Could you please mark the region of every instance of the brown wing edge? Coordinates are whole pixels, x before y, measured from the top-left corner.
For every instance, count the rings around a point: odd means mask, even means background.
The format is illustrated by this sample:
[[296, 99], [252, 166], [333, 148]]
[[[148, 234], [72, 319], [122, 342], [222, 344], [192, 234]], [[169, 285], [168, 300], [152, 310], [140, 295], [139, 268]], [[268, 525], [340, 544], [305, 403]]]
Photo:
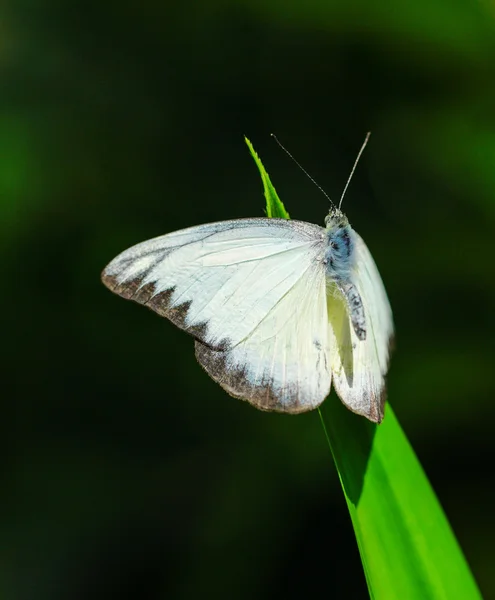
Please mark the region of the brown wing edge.
[[389, 339], [389, 353], [386, 370], [383, 374], [384, 380], [384, 384], [378, 394], [372, 394], [368, 403], [370, 409], [368, 413], [364, 413], [355, 411], [347, 404], [346, 404], [336, 388], [336, 393], [346, 408], [358, 415], [363, 416], [374, 423], [379, 424], [383, 421], [385, 414], [385, 408], [387, 397], [387, 393], [386, 376], [390, 363], [391, 354], [395, 347], [395, 336], [391, 335]]
[[[106, 287], [116, 294], [124, 298], [141, 304], [152, 310], [161, 316], [167, 318], [178, 327], [186, 332], [207, 346], [207, 326], [206, 322], [191, 326], [186, 324], [186, 318], [191, 302], [188, 301], [176, 306], [169, 306], [174, 289], [174, 287], [154, 295], [155, 284], [151, 283], [141, 285], [142, 279], [136, 278], [119, 284], [116, 277], [103, 271], [101, 277], [102, 281]], [[229, 348], [229, 344], [228, 340], [222, 340], [220, 343], [215, 345], [215, 349], [221, 350], [225, 350]]]
[[325, 396], [311, 405], [301, 404], [297, 388], [289, 389], [291, 400], [288, 404], [282, 404], [279, 397], [268, 380], [261, 385], [255, 386], [249, 382], [244, 369], [236, 369], [229, 366], [229, 351], [217, 351], [196, 340], [195, 347], [195, 354], [199, 363], [212, 379], [216, 382], [231, 396], [248, 402], [260, 410], [265, 411], [292, 414], [299, 414], [313, 410], [320, 406], [327, 396]]
[[345, 408], [358, 415], [366, 418], [372, 422], [377, 424], [381, 423], [384, 417], [384, 411], [387, 394], [386, 384], [384, 385], [378, 394], [372, 394], [366, 404], [371, 408], [367, 413], [355, 410], [348, 404], [346, 403], [336, 387], [335, 388], [336, 393]]

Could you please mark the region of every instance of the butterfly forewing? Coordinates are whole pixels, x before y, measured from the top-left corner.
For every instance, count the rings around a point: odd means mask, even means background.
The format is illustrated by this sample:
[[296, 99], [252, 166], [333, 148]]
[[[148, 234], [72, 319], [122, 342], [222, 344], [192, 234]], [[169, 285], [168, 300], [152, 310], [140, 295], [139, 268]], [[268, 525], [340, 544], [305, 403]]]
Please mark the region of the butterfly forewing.
[[245, 219], [195, 227], [139, 244], [122, 253], [108, 265], [103, 274], [103, 281], [111, 289], [124, 297], [146, 305], [187, 331], [212, 348], [221, 349], [231, 348], [246, 338], [293, 287], [308, 269], [313, 268], [323, 251], [323, 229], [315, 225], [280, 219]]

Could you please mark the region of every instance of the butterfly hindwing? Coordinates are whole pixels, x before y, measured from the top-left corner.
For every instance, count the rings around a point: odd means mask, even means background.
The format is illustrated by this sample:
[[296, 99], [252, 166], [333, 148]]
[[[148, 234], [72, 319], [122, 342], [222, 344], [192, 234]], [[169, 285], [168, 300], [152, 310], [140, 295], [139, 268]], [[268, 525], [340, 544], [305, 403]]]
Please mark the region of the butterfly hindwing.
[[230, 395], [247, 400], [260, 409], [282, 412], [297, 413], [316, 408], [330, 394], [331, 372], [327, 318], [325, 273], [322, 263], [316, 261], [305, 270], [293, 286], [265, 316], [258, 325], [244, 340], [234, 347], [223, 352], [214, 350], [196, 341], [196, 358], [214, 380], [218, 382]]
[[337, 294], [328, 296], [328, 311], [331, 334], [335, 336], [332, 362], [334, 386], [343, 403], [354, 412], [365, 416], [374, 422], [382, 422], [386, 393], [385, 377], [388, 367], [390, 348], [393, 336], [393, 324], [391, 308], [380, 276], [372, 256], [361, 237], [353, 231], [355, 237], [356, 251], [355, 264], [352, 279], [362, 299], [367, 328], [366, 340], [359, 340], [350, 324], [346, 308], [341, 297]]

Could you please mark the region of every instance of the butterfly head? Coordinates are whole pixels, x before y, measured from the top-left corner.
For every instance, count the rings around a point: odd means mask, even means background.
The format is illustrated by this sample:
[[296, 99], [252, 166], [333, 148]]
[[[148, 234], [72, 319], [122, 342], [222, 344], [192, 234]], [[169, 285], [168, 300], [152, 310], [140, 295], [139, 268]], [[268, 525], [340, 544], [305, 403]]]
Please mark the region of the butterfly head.
[[339, 209], [335, 207], [332, 207], [329, 212], [329, 213], [325, 218], [325, 223], [327, 232], [339, 230], [349, 226], [349, 222], [347, 218], [343, 212]]

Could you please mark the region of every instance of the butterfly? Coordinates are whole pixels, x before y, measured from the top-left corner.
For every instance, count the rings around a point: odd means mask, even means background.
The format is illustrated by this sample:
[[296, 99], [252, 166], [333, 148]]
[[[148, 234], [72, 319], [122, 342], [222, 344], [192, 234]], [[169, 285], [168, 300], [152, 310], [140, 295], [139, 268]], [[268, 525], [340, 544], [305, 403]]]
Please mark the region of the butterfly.
[[276, 218], [250, 218], [224, 221], [187, 228], [140, 243], [124, 251], [108, 264], [102, 274], [102, 282], [116, 294], [144, 305], [165, 317], [194, 337], [196, 358], [208, 374], [232, 396], [245, 400], [262, 410], [296, 414], [315, 409], [329, 395], [332, 383], [344, 406], [378, 424], [383, 419], [386, 394], [385, 376], [389, 365], [390, 346], [394, 331], [391, 309], [383, 283], [371, 254], [361, 237], [354, 231], [340, 208], [332, 207], [325, 220], [325, 227], [301, 221]]

